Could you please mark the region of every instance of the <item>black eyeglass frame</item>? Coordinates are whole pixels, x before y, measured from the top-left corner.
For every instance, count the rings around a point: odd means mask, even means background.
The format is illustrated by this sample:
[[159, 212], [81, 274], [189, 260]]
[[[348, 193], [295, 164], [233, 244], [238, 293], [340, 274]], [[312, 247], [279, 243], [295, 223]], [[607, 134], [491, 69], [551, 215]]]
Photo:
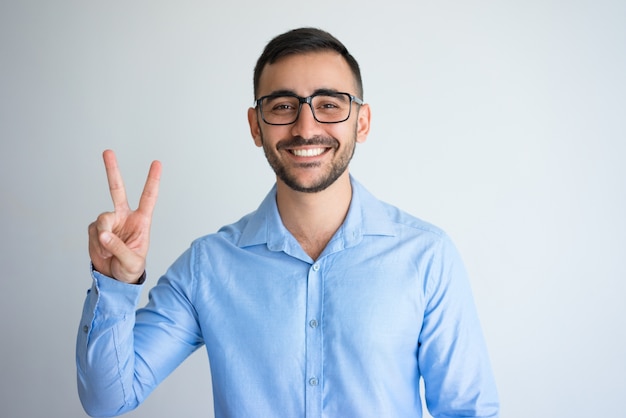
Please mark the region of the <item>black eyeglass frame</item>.
[[[298, 120], [303, 104], [308, 104], [311, 109], [313, 117], [318, 123], [331, 124], [342, 123], [349, 119], [351, 115], [352, 105], [353, 102], [359, 105], [363, 105], [365, 101], [347, 92], [329, 92], [325, 91], [323, 92], [317, 92], [307, 97], [302, 97], [292, 93], [272, 94], [263, 96], [255, 100], [255, 107], [259, 109], [262, 119], [266, 124], [276, 126], [284, 126], [294, 124]], [[336, 96], [338, 95], [344, 95], [350, 98], [350, 102], [349, 111], [346, 117], [342, 120], [329, 122], [319, 120], [316, 115], [312, 105], [313, 98], [320, 96]], [[270, 123], [265, 118], [262, 107], [262, 101], [269, 98], [274, 98], [276, 97], [292, 97], [298, 99], [299, 105], [294, 120], [288, 123]]]

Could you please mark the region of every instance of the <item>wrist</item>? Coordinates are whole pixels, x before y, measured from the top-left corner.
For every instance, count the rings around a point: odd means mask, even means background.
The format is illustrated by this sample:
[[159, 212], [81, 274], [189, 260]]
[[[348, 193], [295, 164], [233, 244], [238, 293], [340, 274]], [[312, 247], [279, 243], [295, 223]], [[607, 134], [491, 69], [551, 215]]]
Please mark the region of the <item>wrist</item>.
[[143, 272], [137, 279], [128, 281], [126, 280], [122, 280], [118, 279], [111, 274], [108, 274], [101, 271], [94, 266], [93, 261], [91, 264], [91, 268], [92, 272], [96, 272], [104, 276], [123, 283], [131, 284], [140, 285], [144, 283], [146, 279], [146, 271], [144, 270]]

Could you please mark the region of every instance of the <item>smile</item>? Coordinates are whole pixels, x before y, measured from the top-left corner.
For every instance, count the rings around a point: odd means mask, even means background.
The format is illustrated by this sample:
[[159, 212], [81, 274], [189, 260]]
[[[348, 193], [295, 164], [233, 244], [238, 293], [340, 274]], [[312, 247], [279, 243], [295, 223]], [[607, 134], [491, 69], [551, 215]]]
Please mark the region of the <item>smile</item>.
[[318, 156], [322, 154], [326, 151], [327, 148], [310, 148], [306, 149], [294, 149], [289, 151], [296, 156], [301, 157], [313, 157]]

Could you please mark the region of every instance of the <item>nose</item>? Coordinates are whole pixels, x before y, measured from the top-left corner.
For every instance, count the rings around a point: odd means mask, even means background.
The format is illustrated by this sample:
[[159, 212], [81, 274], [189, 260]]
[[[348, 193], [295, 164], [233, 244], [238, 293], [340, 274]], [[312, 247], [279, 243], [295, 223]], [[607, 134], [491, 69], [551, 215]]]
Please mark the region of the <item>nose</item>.
[[304, 138], [309, 138], [317, 134], [320, 127], [320, 125], [315, 119], [313, 115], [313, 110], [310, 103], [303, 103], [298, 117], [292, 126], [292, 134], [295, 136], [300, 136]]

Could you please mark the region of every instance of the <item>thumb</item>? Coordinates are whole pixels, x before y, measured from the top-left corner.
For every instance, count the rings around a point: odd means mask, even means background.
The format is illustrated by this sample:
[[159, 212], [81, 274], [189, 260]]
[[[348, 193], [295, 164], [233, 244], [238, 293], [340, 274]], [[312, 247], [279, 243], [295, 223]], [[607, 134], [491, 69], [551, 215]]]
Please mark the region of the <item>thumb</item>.
[[101, 232], [99, 236], [99, 239], [102, 245], [105, 246], [112, 240], [112, 234], [106, 231], [102, 232]]
[[131, 283], [137, 281], [137, 277], [144, 271], [145, 263], [141, 257], [133, 252], [118, 236], [109, 231], [104, 231], [99, 236], [100, 244], [117, 260], [113, 260], [111, 276], [120, 281]]
[[109, 231], [103, 231], [100, 235], [100, 243], [104, 249], [110, 253], [114, 257], [118, 259], [122, 265], [131, 264], [136, 256], [124, 242], [118, 236], [113, 233]]
[[109, 231], [103, 231], [99, 237], [101, 245], [115, 257], [119, 259], [122, 264], [131, 257], [131, 258], [135, 255], [128, 247], [118, 236], [113, 233]]
[[114, 242], [116, 238], [120, 241], [118, 237], [117, 237], [112, 233], [108, 231], [102, 231], [99, 237], [99, 240], [102, 246], [106, 249], [110, 251], [112, 247], [116, 247], [120, 245], [119, 244]]
[[101, 244], [104, 248], [106, 250], [121, 261], [125, 258], [126, 254], [130, 251], [122, 240], [110, 231], [104, 231], [100, 234], [99, 239]]

